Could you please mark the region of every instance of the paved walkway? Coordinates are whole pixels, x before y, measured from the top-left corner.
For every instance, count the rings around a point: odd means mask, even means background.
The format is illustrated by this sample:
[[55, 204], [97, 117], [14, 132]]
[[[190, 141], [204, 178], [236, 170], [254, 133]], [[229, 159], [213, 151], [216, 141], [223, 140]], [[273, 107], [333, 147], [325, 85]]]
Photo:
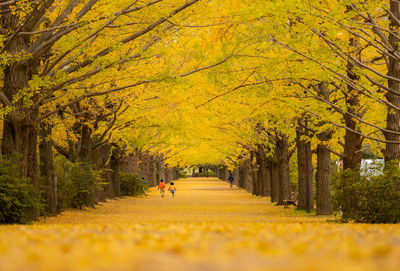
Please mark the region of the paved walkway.
[[359, 225], [326, 223], [326, 218], [310, 217], [298, 212], [268, 203], [268, 199], [253, 196], [241, 189], [236, 188], [230, 189], [227, 183], [211, 178], [189, 178], [175, 182], [177, 190], [174, 200], [168, 192], [165, 198], [161, 198], [157, 190], [153, 189], [148, 196], [111, 200], [95, 209], [75, 210], [65, 212], [59, 216], [31, 226], [0, 226], [0, 270], [182, 270], [307, 270], [400, 270], [400, 225]]

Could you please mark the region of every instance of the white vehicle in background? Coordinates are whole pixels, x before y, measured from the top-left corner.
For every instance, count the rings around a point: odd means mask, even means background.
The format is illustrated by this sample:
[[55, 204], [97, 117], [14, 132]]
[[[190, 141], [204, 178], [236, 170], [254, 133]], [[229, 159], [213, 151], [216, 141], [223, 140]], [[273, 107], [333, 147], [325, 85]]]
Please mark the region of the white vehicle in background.
[[383, 174], [384, 164], [385, 166], [384, 159], [362, 159], [360, 167], [360, 172], [361, 176], [378, 176]]

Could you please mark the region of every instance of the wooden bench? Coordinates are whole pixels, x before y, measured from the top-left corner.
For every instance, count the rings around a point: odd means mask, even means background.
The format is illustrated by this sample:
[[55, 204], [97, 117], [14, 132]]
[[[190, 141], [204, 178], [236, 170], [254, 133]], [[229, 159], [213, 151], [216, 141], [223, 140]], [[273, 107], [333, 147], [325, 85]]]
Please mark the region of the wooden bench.
[[288, 208], [290, 204], [291, 205], [297, 206], [296, 202], [297, 202], [298, 193], [293, 192], [292, 195], [292, 199], [288, 200], [284, 200], [284, 208]]

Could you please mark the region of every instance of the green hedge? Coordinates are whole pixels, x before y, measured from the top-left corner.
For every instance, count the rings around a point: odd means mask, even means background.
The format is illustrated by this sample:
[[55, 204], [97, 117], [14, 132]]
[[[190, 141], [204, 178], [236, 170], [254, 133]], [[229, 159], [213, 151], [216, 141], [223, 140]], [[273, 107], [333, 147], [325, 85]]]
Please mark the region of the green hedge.
[[[204, 169], [201, 173], [195, 173], [195, 177], [207, 177], [207, 173]], [[216, 173], [212, 170], [209, 169], [208, 176], [209, 177], [216, 177]]]
[[365, 174], [362, 177], [359, 172], [354, 172], [350, 170], [346, 170], [336, 178], [333, 187], [333, 191], [334, 205], [336, 209], [342, 208], [345, 214], [350, 214], [344, 219], [348, 219], [363, 223], [400, 223], [400, 172], [398, 166], [394, 163], [387, 163], [382, 174], [378, 175]]
[[187, 178], [187, 174], [184, 170], [180, 169], [178, 172], [178, 178]]
[[0, 223], [5, 224], [12, 224], [16, 223], [21, 224], [26, 224], [32, 222], [32, 219], [40, 213], [41, 205], [37, 194], [29, 179], [21, 177], [19, 173], [21, 170], [17, 164], [0, 157]]
[[123, 173], [120, 177], [120, 181], [121, 195], [126, 196], [131, 196], [142, 195], [146, 193], [148, 189], [148, 186], [142, 182], [140, 178], [136, 175], [135, 174], [131, 174]]
[[95, 169], [93, 165], [89, 163], [79, 162], [73, 163], [61, 156], [58, 156], [55, 161], [56, 171], [56, 175], [58, 178], [58, 210], [61, 210], [69, 208], [81, 208], [84, 206], [88, 206], [93, 207], [96, 202], [96, 191], [102, 191], [104, 184], [101, 178], [101, 172]]

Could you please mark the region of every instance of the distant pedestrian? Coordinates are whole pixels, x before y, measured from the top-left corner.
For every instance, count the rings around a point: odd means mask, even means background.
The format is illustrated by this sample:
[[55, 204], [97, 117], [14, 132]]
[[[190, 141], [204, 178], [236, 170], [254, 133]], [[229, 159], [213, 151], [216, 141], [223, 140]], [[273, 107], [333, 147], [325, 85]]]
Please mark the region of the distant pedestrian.
[[231, 172], [228, 178], [228, 180], [230, 184], [230, 188], [234, 187], [233, 186], [234, 178], [232, 174]]
[[146, 186], [148, 185], [143, 176], [141, 179], [142, 184], [143, 184], [142, 188], [143, 190], [143, 194], [146, 196], [148, 196], [146, 193], [148, 187]]
[[163, 179], [162, 178], [158, 187], [158, 189], [160, 192], [161, 197], [164, 197], [165, 184]]
[[169, 185], [168, 191], [170, 191], [172, 195], [173, 199], [174, 198], [174, 194], [176, 190], [176, 187], [175, 187], [173, 182], [170, 182], [170, 187]]

